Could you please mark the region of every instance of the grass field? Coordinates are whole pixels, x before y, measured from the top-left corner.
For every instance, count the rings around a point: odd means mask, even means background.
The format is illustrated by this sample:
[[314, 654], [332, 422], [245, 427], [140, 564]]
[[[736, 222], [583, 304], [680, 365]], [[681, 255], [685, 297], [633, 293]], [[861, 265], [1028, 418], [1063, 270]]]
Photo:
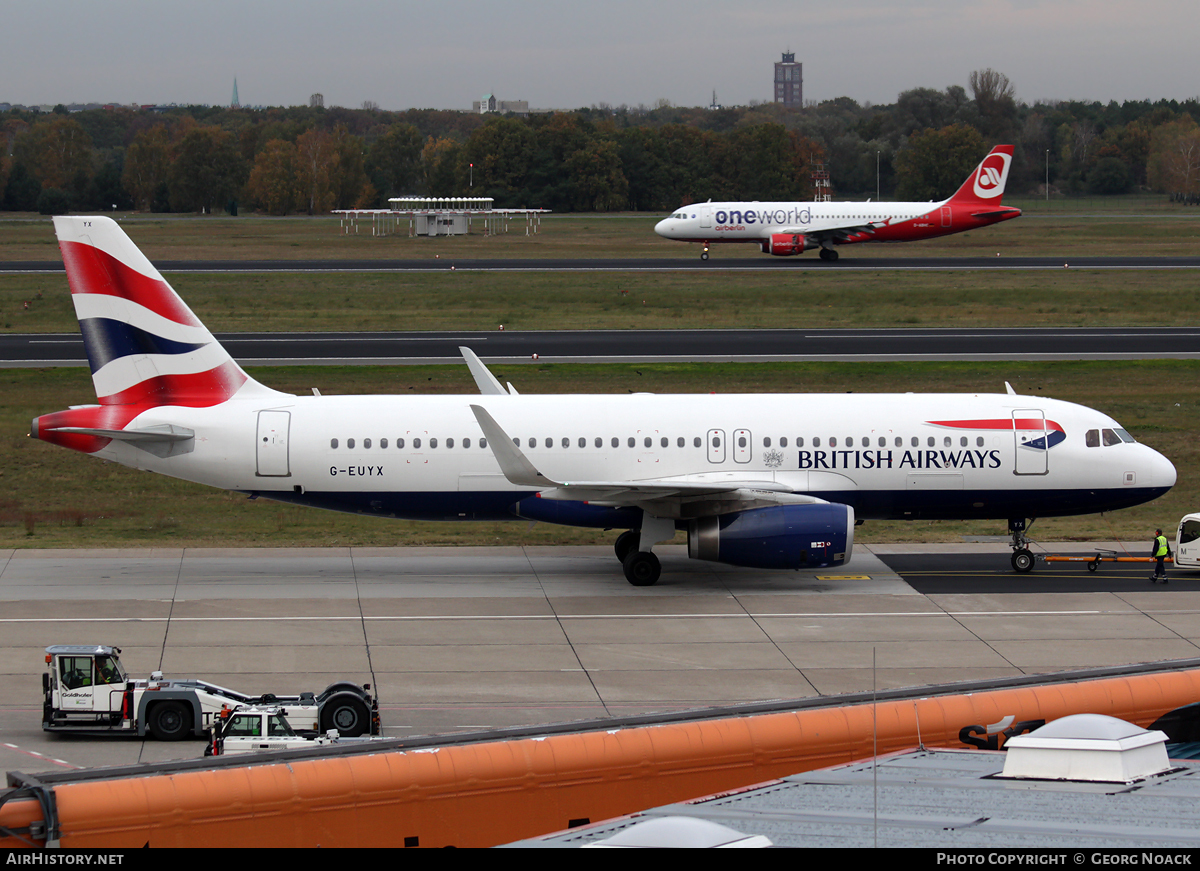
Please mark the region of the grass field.
[[[543, 216], [538, 234], [526, 236], [524, 222], [513, 222], [507, 233], [484, 237], [479, 227], [468, 237], [409, 237], [406, 224], [392, 236], [372, 237], [370, 221], [359, 222], [357, 235], [344, 235], [338, 218], [326, 217], [129, 216], [114, 215], [151, 260], [261, 259], [423, 259], [486, 258], [662, 258], [699, 257], [698, 246], [664, 240], [653, 233], [653, 226], [664, 214], [568, 214]], [[1030, 210], [1025, 217], [980, 230], [909, 244], [843, 246], [843, 257], [911, 257], [1023, 255], [1032, 256], [1097, 256], [1136, 253], [1146, 256], [1193, 255], [1200, 251], [1200, 208], [1173, 205], [1162, 199], [1155, 209], [1144, 199], [1118, 198], [1102, 203], [1076, 200], [1070, 213], [1034, 200], [1013, 202]], [[0, 220], [0, 260], [58, 260], [58, 252], [50, 218], [30, 216]], [[763, 256], [755, 244], [714, 246], [712, 267], [726, 259]], [[814, 258], [811, 252], [791, 260], [798, 265]]]
[[[0, 547], [81, 547], [391, 545], [609, 543], [614, 534], [546, 525], [480, 523], [440, 524], [380, 520], [271, 503], [138, 472], [26, 438], [32, 416], [94, 400], [86, 369], [0, 370], [0, 431], [4, 432], [0, 460], [0, 534]], [[1107, 515], [1040, 521], [1031, 532], [1048, 540], [1146, 537], [1155, 525], [1170, 526], [1197, 505], [1193, 502], [1200, 473], [1198, 361], [1154, 361], [1138, 363], [771, 364], [557, 365], [496, 367], [498, 378], [513, 381], [522, 393], [731, 392], [917, 392], [1002, 391], [1006, 379], [1021, 393], [1076, 401], [1109, 412], [1140, 440], [1164, 452], [1179, 468], [1179, 485], [1155, 503]], [[288, 392], [307, 393], [314, 385], [324, 393], [472, 393], [475, 389], [465, 366], [415, 367], [291, 367], [251, 370], [260, 381]], [[945, 541], [967, 534], [1002, 534], [1004, 522], [918, 522], [869, 522], [857, 532], [861, 541]]]
[[[719, 270], [723, 257], [762, 256], [748, 245], [715, 249], [713, 268], [695, 273], [456, 273], [319, 275], [171, 276], [172, 283], [213, 330], [469, 330], [518, 329], [938, 326], [1189, 325], [1196, 323], [1195, 270], [1107, 270], [880, 272], [816, 269], [748, 274]], [[608, 542], [612, 535], [539, 524], [426, 524], [375, 520], [271, 504], [135, 472], [25, 438], [32, 416], [95, 400], [85, 369], [0, 370], [0, 546], [46, 547]], [[1138, 538], [1196, 508], [1200, 419], [1200, 363], [1160, 361], [1139, 363], [817, 364], [642, 366], [521, 366], [497, 373], [526, 392], [684, 392], [999, 391], [1007, 379], [1022, 393], [1072, 400], [1106, 411], [1177, 464], [1180, 484], [1163, 500], [1110, 516], [1040, 521], [1032, 532], [1044, 538]], [[403, 257], [693, 257], [696, 249], [655, 238], [652, 216], [549, 216], [536, 237], [424, 239], [339, 236], [331, 219], [141, 218], [129, 219], [126, 228], [152, 259]], [[1044, 255], [1068, 257], [1109, 252], [1180, 256], [1200, 254], [1200, 210], [1156, 208], [1130, 201], [1124, 211], [1035, 215], [986, 230], [913, 245], [847, 247], [844, 257]], [[297, 393], [318, 386], [323, 393], [475, 392], [465, 367], [288, 368], [254, 370], [264, 383]], [[0, 329], [16, 332], [77, 331], [64, 276], [0, 275]], [[48, 219], [0, 221], [0, 260], [58, 259]], [[909, 523], [870, 523], [858, 531], [862, 540], [955, 540], [962, 534], [1003, 533], [1003, 524]]]

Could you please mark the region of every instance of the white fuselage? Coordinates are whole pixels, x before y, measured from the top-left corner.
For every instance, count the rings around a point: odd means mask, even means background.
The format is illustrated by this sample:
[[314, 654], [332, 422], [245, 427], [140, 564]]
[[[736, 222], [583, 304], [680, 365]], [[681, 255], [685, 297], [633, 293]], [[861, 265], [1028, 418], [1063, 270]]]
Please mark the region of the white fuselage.
[[[128, 465], [210, 485], [303, 504], [376, 515], [422, 519], [513, 519], [519, 516], [582, 525], [614, 526], [617, 509], [574, 503], [575, 511], [543, 508], [534, 488], [510, 484], [488, 446], [470, 405], [485, 407], [542, 475], [558, 481], [616, 481], [763, 482], [780, 491], [851, 504], [859, 518], [1004, 518], [1089, 513], [1137, 504], [1166, 491], [1175, 481], [1175, 467], [1155, 450], [1131, 441], [1088, 446], [1085, 432], [1120, 429], [1110, 417], [1073, 403], [1014, 395], [797, 395], [315, 396], [232, 399], [210, 409], [163, 406], [146, 411], [129, 425], [132, 429], [167, 424], [195, 430], [191, 451], [162, 458], [127, 442], [111, 441], [97, 455]], [[694, 513], [721, 514], [720, 506], [706, 501]]]

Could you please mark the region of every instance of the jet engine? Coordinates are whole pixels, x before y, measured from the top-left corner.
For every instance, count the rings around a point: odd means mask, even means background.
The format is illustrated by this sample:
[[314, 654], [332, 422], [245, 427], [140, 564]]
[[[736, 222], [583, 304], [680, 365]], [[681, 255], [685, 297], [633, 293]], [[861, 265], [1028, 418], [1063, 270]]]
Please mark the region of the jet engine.
[[803, 234], [772, 234], [770, 237], [762, 240], [762, 252], [779, 256], [789, 256], [799, 254], [808, 249], [816, 246], [808, 243], [807, 237]]
[[748, 567], [772, 569], [796, 569], [840, 566], [851, 558], [855, 517], [853, 508], [845, 504], [816, 503], [773, 506], [723, 515], [700, 518], [690, 522], [688, 529], [688, 551], [691, 558]]

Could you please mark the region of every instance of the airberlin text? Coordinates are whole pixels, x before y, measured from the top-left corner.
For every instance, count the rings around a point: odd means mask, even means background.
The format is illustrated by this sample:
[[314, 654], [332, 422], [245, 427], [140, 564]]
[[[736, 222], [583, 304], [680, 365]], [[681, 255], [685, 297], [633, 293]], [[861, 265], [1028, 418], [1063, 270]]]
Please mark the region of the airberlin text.
[[938, 450], [912, 451], [906, 450], [897, 460], [892, 450], [800, 450], [798, 454], [798, 469], [861, 469], [884, 468], [947, 469], [973, 468], [978, 469], [995, 469], [1001, 467], [1000, 450], [981, 451], [977, 450], [942, 451]]
[[382, 466], [351, 466], [340, 469], [332, 465], [328, 471], [331, 476], [345, 475], [353, 477], [355, 476], [362, 477], [381, 477], [383, 474]]
[[750, 210], [718, 210], [715, 214], [715, 220], [718, 227], [730, 225], [738, 226], [755, 224], [770, 225], [784, 225], [807, 224], [812, 222], [811, 209], [807, 208], [791, 207], [785, 208]]

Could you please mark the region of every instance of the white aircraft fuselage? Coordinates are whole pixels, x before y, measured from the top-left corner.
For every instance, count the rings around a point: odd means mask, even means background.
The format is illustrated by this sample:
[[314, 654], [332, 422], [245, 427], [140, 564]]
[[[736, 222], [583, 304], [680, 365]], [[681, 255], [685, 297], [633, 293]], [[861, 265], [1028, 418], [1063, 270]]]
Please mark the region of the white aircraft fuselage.
[[1001, 205], [1012, 154], [1012, 146], [1002, 145], [994, 148], [950, 199], [933, 202], [802, 202], [710, 202], [688, 204], [655, 225], [655, 232], [664, 238], [703, 245], [701, 257], [707, 260], [709, 245], [720, 243], [757, 243], [765, 253], [781, 256], [797, 255], [806, 250], [820, 249], [822, 259], [837, 260], [835, 246], [867, 242], [902, 242], [933, 238], [987, 226], [1020, 216], [1020, 209]]
[[1162, 494], [1175, 484], [1175, 469], [1163, 455], [1136, 441], [1106, 414], [1072, 403], [1013, 394], [520, 395], [500, 384], [468, 349], [462, 349], [481, 394], [453, 396], [292, 396], [250, 379], [111, 219], [55, 218], [99, 403], [38, 416], [32, 423], [32, 436], [135, 468], [280, 501], [374, 516], [428, 520], [538, 520], [588, 527], [628, 529], [616, 546], [627, 577], [634, 584], [655, 583], [660, 569], [652, 547], [686, 529], [690, 556], [758, 568], [811, 568], [840, 565], [851, 557], [856, 519], [1007, 519], [1020, 555], [1024, 518], [1100, 512], [1138, 504]]

